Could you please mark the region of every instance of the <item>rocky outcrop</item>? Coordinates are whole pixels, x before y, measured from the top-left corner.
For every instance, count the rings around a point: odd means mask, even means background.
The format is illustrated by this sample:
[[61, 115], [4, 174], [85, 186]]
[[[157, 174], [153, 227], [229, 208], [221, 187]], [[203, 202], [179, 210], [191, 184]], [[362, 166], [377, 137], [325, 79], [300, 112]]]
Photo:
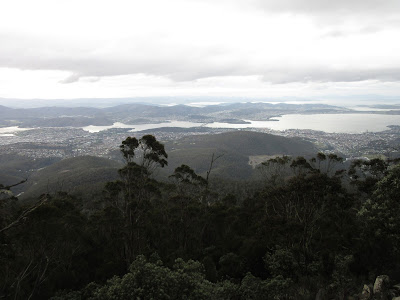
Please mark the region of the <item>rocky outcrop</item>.
[[369, 286], [365, 284], [364, 285], [363, 289], [359, 298], [361, 300], [368, 300], [372, 298], [373, 292], [372, 288]]
[[359, 294], [358, 299], [361, 300], [400, 300], [400, 284], [390, 285], [390, 280], [389, 276], [385, 275], [377, 276], [373, 285], [364, 284], [362, 292]]
[[[350, 300], [400, 300], [400, 284], [391, 285], [389, 276], [385, 275], [381, 275], [376, 277], [374, 284], [364, 284], [361, 293], [346, 297], [343, 299]], [[329, 300], [334, 298], [334, 294], [328, 292], [326, 288], [321, 288], [316, 295], [316, 300]]]
[[373, 294], [375, 299], [387, 299], [389, 295], [389, 291], [390, 283], [389, 276], [385, 275], [381, 275], [376, 278], [373, 288]]

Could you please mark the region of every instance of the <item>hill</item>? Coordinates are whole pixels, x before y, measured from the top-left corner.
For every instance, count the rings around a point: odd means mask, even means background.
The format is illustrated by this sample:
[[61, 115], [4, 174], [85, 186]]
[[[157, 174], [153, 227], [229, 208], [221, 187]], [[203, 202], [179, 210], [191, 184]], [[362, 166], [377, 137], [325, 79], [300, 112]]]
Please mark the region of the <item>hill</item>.
[[37, 127], [41, 126], [58, 127], [72, 126], [77, 127], [89, 125], [110, 125], [114, 122], [120, 122], [128, 124], [134, 124], [139, 119], [144, 119], [150, 123], [155, 123], [163, 121], [172, 120], [204, 122], [222, 122], [228, 120], [228, 122], [241, 123], [245, 120], [264, 120], [284, 114], [303, 113], [344, 113], [349, 111], [348, 109], [322, 104], [290, 104], [280, 103], [276, 104], [264, 103], [236, 103], [198, 107], [185, 105], [163, 106], [134, 103], [132, 104], [124, 104], [111, 107], [101, 108], [87, 107], [55, 107], [23, 108], [11, 108], [0, 106], [0, 126], [13, 126], [18, 125], [24, 127]]
[[210, 163], [213, 152], [216, 156], [223, 155], [214, 163], [213, 174], [219, 176], [234, 179], [246, 179], [252, 176], [253, 170], [249, 163], [250, 156], [293, 155], [291, 156], [308, 155], [313, 155], [318, 151], [312, 143], [301, 140], [302, 139], [289, 138], [263, 133], [243, 131], [236, 131], [219, 134], [209, 135], [196, 135], [190, 136], [171, 142], [166, 143], [166, 148], [169, 155], [168, 161], [169, 163], [167, 170], [171, 173], [178, 165], [185, 164], [191, 166], [198, 174], [205, 175]]
[[0, 106], [0, 126], [13, 126], [18, 125], [22, 127], [47, 126], [52, 127], [79, 126], [96, 125], [111, 125], [113, 122], [107, 118], [102, 110], [96, 108], [84, 107], [76, 107], [72, 108], [64, 107], [52, 107], [30, 108], [24, 109], [18, 108], [16, 109]]
[[16, 154], [2, 154], [0, 157], [0, 183], [4, 185], [12, 185], [22, 181], [23, 180], [28, 179], [28, 182], [17, 186], [12, 189], [15, 194], [18, 194], [26, 189], [29, 184], [30, 176], [34, 173], [39, 169], [43, 168], [50, 165], [59, 160], [58, 158], [40, 158], [34, 159]]
[[121, 164], [115, 161], [103, 158], [90, 156], [84, 156], [64, 159], [38, 171], [28, 180], [30, 186], [20, 198], [23, 200], [32, 197], [36, 197], [43, 193], [51, 193], [59, 191], [65, 191], [70, 193], [88, 195], [97, 193], [101, 191], [105, 183], [109, 181], [115, 180], [118, 176], [117, 170], [121, 167]]
[[[260, 163], [266, 156], [279, 155], [306, 156], [316, 154], [317, 150], [312, 143], [298, 139], [282, 137], [264, 133], [240, 131], [217, 134], [192, 135], [177, 140], [164, 143], [168, 154], [168, 166], [157, 173], [157, 177], [165, 179], [173, 173], [174, 169], [182, 164], [186, 164], [193, 168], [198, 174], [205, 176], [208, 169], [212, 155], [220, 156], [213, 166], [212, 177], [217, 177], [229, 179], [250, 179], [255, 171], [249, 163], [250, 159], [259, 156]], [[117, 170], [123, 166], [121, 162], [93, 156], [81, 156], [62, 160], [43, 167], [33, 172], [24, 188], [24, 194], [19, 197], [23, 200], [32, 197], [36, 197], [43, 193], [52, 193], [58, 191], [65, 191], [76, 194], [87, 196], [101, 192], [105, 183], [118, 178]]]

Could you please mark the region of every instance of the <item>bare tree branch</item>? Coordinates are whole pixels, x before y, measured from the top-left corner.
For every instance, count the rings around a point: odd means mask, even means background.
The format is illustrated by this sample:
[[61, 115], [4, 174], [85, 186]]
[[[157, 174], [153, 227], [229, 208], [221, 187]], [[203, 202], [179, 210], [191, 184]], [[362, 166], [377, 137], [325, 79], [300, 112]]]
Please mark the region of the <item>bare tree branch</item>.
[[223, 156], [225, 155], [223, 154], [221, 154], [215, 157], [215, 153], [213, 153], [211, 159], [208, 171], [207, 170], [206, 181], [208, 186], [209, 181], [209, 177], [213, 167], [213, 165], [215, 162], [216, 161]]
[[17, 186], [26, 182], [28, 180], [26, 179], [22, 180], [22, 181], [15, 184], [3, 187], [0, 187], [1, 190], [8, 190], [13, 187]]
[[0, 228], [0, 233], [4, 232], [18, 225], [23, 222], [26, 217], [42, 205], [48, 200], [48, 195], [46, 194], [42, 196], [39, 202], [38, 202], [33, 206], [23, 211], [21, 215], [14, 221], [5, 227], [1, 229]]

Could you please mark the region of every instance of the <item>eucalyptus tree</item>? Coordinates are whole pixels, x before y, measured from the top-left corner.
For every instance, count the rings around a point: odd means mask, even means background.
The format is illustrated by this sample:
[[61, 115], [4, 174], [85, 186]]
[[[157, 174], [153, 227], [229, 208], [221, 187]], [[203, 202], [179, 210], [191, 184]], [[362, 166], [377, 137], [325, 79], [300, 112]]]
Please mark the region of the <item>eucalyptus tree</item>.
[[118, 171], [120, 179], [116, 181], [107, 183], [105, 187], [104, 194], [108, 204], [116, 210], [124, 221], [124, 227], [122, 232], [124, 243], [124, 258], [128, 266], [132, 262], [135, 256], [141, 253], [146, 244], [146, 238], [143, 232], [145, 225], [149, 218], [146, 218], [146, 214], [150, 211], [152, 197], [159, 194], [158, 184], [151, 176], [158, 167], [163, 167], [167, 165], [167, 154], [163, 144], [156, 140], [154, 136], [150, 135], [146, 135], [139, 139], [135, 137], [128, 137], [120, 144], [120, 150], [126, 163], [125, 166]]

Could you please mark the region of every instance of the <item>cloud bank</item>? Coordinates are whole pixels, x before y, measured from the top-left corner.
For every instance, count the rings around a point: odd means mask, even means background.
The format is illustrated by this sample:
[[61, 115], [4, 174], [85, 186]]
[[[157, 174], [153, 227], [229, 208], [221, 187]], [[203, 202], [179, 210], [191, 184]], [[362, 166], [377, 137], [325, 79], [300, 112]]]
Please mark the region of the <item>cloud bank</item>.
[[340, 0], [336, 1], [320, 0], [291, 0], [269, 1], [254, 0], [218, 1], [186, 1], [172, 0], [167, 2], [159, 0], [144, 1], [63, 1], [38, 0], [34, 2], [19, 0], [4, 0], [0, 5], [0, 68], [36, 71], [59, 71], [66, 75], [57, 83], [69, 85], [79, 82], [90, 84], [107, 77], [144, 75], [163, 78], [169, 82], [191, 82], [218, 77], [258, 77], [260, 81], [274, 84], [372, 81], [389, 82], [400, 82], [400, 43], [397, 38], [400, 34], [400, 0]]

